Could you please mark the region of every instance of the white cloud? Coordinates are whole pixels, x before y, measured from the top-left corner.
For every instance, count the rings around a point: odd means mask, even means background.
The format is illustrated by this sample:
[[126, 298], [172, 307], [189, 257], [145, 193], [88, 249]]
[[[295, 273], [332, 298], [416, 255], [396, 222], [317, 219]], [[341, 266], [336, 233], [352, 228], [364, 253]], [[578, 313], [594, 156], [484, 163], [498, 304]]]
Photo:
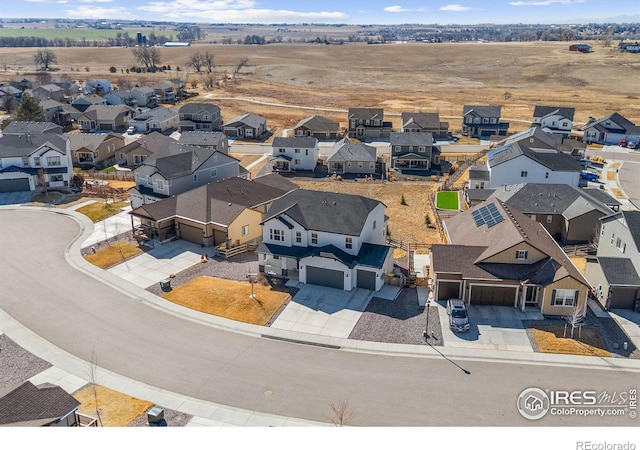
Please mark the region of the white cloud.
[[404, 8], [400, 6], [396, 5], [395, 6], [391, 6], [387, 7], [384, 8], [384, 11], [389, 12], [395, 13], [404, 12], [408, 12], [412, 10], [410, 9]]
[[86, 5], [72, 8], [65, 11], [69, 18], [88, 19], [102, 19], [106, 17], [117, 17], [123, 19], [134, 19], [136, 18], [131, 12], [129, 8], [120, 7], [108, 8], [99, 7]]
[[509, 2], [509, 5], [514, 6], [548, 6], [554, 4], [566, 4], [585, 3], [587, 0], [541, 0], [537, 1], [517, 1]]
[[456, 12], [467, 11], [472, 9], [472, 7], [460, 5], [458, 4], [450, 4], [439, 8], [439, 10], [444, 11], [452, 11]]

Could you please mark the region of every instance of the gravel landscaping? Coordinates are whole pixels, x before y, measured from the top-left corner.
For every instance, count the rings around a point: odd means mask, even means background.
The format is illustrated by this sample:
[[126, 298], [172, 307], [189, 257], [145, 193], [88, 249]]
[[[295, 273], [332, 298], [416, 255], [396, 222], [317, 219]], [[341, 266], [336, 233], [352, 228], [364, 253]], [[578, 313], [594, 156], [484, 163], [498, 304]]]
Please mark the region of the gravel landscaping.
[[[390, 343], [422, 345], [427, 343], [423, 334], [426, 328], [427, 320], [427, 309], [418, 305], [417, 292], [415, 288], [403, 288], [394, 301], [373, 297], [348, 338], [352, 339]], [[429, 343], [434, 346], [443, 346], [443, 340], [437, 307], [431, 306], [429, 310], [429, 330], [434, 336], [429, 338]]]
[[[169, 409], [159, 406], [164, 412], [164, 423], [160, 426], [175, 427], [182, 427], [186, 426], [193, 417], [192, 415]], [[139, 416], [130, 423], [127, 427], [147, 427], [149, 426], [147, 414], [148, 411], [143, 414]]]
[[2, 388], [21, 383], [43, 371], [51, 367], [51, 364], [28, 352], [18, 345], [4, 334], [0, 334], [0, 388]]

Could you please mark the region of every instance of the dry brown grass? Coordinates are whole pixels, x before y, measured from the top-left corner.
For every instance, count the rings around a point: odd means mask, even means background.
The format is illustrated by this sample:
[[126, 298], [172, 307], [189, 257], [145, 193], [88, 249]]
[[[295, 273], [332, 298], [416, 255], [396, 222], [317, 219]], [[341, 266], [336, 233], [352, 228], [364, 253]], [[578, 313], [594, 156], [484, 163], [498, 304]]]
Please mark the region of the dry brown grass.
[[581, 273], [584, 275], [586, 271], [586, 265], [587, 261], [585, 257], [573, 256], [570, 259]]
[[612, 192], [617, 199], [625, 199], [627, 198], [622, 192], [619, 188], [610, 188]]
[[129, 202], [115, 202], [117, 203], [99, 201], [77, 209], [78, 212], [85, 215], [95, 223], [119, 213], [124, 207], [129, 205]]
[[[578, 355], [590, 356], [611, 357], [610, 352], [606, 350], [606, 345], [597, 331], [593, 329], [584, 329], [580, 332], [577, 328], [574, 332], [574, 339], [563, 337], [564, 333], [564, 326], [546, 325], [541, 325], [530, 329], [538, 348], [539, 352], [546, 353], [571, 354]], [[567, 336], [570, 336], [570, 327], [567, 325]]]
[[79, 412], [96, 418], [96, 398], [97, 396], [98, 409], [102, 426], [107, 427], [125, 427], [130, 424], [133, 420], [145, 412], [155, 404], [144, 400], [135, 398], [96, 384], [96, 394], [94, 397], [93, 387], [89, 385], [74, 393], [73, 395], [81, 404]]
[[270, 286], [265, 286], [257, 283], [253, 286], [255, 298], [251, 298], [251, 283], [227, 280], [213, 277], [198, 277], [186, 283], [163, 295], [164, 298], [174, 303], [202, 312], [238, 321], [259, 325], [266, 325], [275, 313], [289, 297], [289, 293], [272, 290]]
[[127, 190], [135, 186], [135, 182], [131, 181], [114, 180], [110, 180], [106, 183], [109, 188], [116, 189]]
[[235, 153], [236, 154], [231, 154], [231, 156], [239, 160], [241, 165], [244, 167], [256, 161], [262, 157], [262, 155], [245, 154], [241, 154]]
[[606, 177], [608, 181], [615, 181], [616, 179], [616, 172], [611, 170], [610, 169], [607, 173]]
[[144, 252], [137, 245], [127, 242], [118, 242], [99, 250], [95, 253], [87, 255], [85, 259], [92, 264], [104, 269], [123, 262], [128, 259]]
[[[391, 237], [396, 237], [410, 243], [440, 243], [440, 238], [436, 229], [428, 228], [425, 223], [425, 217], [429, 208], [429, 195], [436, 190], [437, 184], [433, 183], [411, 182], [389, 182], [385, 183], [371, 182], [356, 182], [332, 180], [328, 181], [317, 181], [295, 180], [295, 183], [305, 189], [352, 194], [372, 198], [380, 201], [387, 206], [385, 214], [389, 217], [388, 225]], [[404, 194], [407, 205], [401, 205], [400, 201]]]

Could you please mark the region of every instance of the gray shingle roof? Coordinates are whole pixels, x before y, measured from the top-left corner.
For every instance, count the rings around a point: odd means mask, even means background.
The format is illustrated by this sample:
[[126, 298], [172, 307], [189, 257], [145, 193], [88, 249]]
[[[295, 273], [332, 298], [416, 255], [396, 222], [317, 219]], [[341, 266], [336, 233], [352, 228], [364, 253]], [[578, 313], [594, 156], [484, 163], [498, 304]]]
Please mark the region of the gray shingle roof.
[[409, 125], [414, 124], [421, 128], [439, 128], [441, 124], [438, 112], [437, 113], [409, 112], [401, 114], [401, 123], [403, 128]]
[[490, 173], [486, 165], [473, 165], [469, 170], [469, 179], [475, 180], [486, 181], [490, 181]]
[[15, 121], [11, 121], [2, 131], [2, 135], [19, 134], [29, 134], [34, 135], [48, 133], [61, 134], [63, 130], [61, 126], [55, 124], [50, 122]]
[[227, 122], [224, 126], [236, 126], [244, 125], [248, 126], [252, 128], [258, 128], [265, 123], [266, 123], [266, 119], [260, 116], [254, 114], [248, 113], [241, 116], [236, 117]]
[[348, 119], [365, 120], [369, 120], [376, 119], [383, 120], [383, 108], [349, 108], [348, 113]]
[[184, 105], [179, 108], [179, 114], [194, 114], [203, 111], [209, 112], [212, 115], [216, 115], [220, 114], [220, 107], [211, 103], [195, 102], [191, 102]]
[[388, 254], [393, 249], [388, 246], [365, 243], [361, 246], [360, 252], [356, 255], [349, 254], [332, 245], [317, 247], [282, 246], [269, 243], [261, 243], [256, 250], [256, 252], [289, 257], [299, 259], [311, 256], [315, 256], [330, 257], [339, 261], [351, 268], [358, 265], [376, 268], [382, 268]]
[[500, 117], [501, 111], [501, 106], [495, 105], [464, 105], [463, 110], [463, 116], [470, 114], [477, 115], [480, 117]]
[[140, 114], [133, 119], [139, 121], [158, 120], [162, 121], [178, 115], [177, 111], [161, 106], [159, 106]]
[[494, 189], [467, 189], [467, 196], [470, 201], [484, 201], [488, 199], [495, 191]]
[[356, 162], [362, 161], [363, 162], [374, 162], [377, 160], [375, 147], [368, 145], [359, 143], [357, 144], [352, 142], [347, 138], [345, 138], [335, 143], [327, 160], [329, 162], [349, 161]]
[[[558, 150], [562, 142], [562, 136], [543, 131], [539, 126], [534, 126], [515, 134], [497, 142], [497, 146], [503, 146], [518, 143], [523, 147], [531, 147], [536, 144], [540, 149], [540, 143], [536, 142], [538, 141], [542, 142], [543, 148], [555, 149]], [[533, 145], [530, 140], [533, 137], [536, 141]]]
[[132, 151], [143, 148], [152, 153], [159, 151], [160, 149], [168, 146], [172, 143], [173, 139], [156, 131], [151, 132], [151, 133], [144, 135], [130, 143], [126, 145], [117, 152], [127, 154]]
[[284, 214], [308, 230], [319, 231], [354, 236], [359, 236], [370, 213], [381, 203], [377, 200], [355, 195], [299, 189], [291, 192], [273, 203], [265, 217], [265, 221], [277, 216]]
[[575, 112], [575, 108], [569, 107], [562, 107], [548, 106], [536, 105], [534, 109], [533, 118], [543, 118], [547, 116], [554, 115], [560, 115], [572, 121], [574, 117]]
[[429, 147], [433, 145], [433, 136], [431, 132], [420, 133], [392, 132], [390, 135], [390, 143], [393, 147], [394, 145], [405, 146], [422, 146]]
[[223, 141], [228, 140], [227, 136], [221, 132], [209, 131], [183, 131], [180, 135], [178, 142], [182, 144], [192, 145], [211, 146], [215, 146], [219, 145]]
[[557, 150], [547, 149], [533, 149], [517, 143], [503, 146], [490, 151], [487, 155], [489, 166], [493, 168], [498, 165], [523, 155], [553, 171], [578, 172], [582, 170], [578, 162], [571, 156]]
[[310, 137], [277, 137], [273, 139], [272, 147], [276, 148], [280, 147], [285, 148], [313, 148], [317, 145], [318, 141], [316, 138]]
[[164, 146], [160, 148], [146, 159], [142, 164], [146, 166], [154, 166], [160, 174], [168, 180], [181, 177], [190, 174], [212, 157], [215, 153], [219, 159], [218, 163], [222, 164], [222, 160], [229, 161], [235, 161], [235, 159], [215, 150], [209, 148], [183, 144], [171, 140], [168, 146]]
[[637, 128], [635, 124], [627, 119], [623, 116], [616, 112], [605, 116], [595, 121], [589, 123], [582, 128], [585, 130], [589, 128], [594, 127], [606, 132], [609, 129], [603, 125], [605, 122], [610, 121], [615, 123], [624, 129], [632, 129]]
[[615, 257], [598, 257], [598, 261], [607, 281], [611, 285], [640, 286], [640, 278], [633, 264], [629, 258]]
[[77, 410], [80, 404], [75, 398], [66, 392], [61, 387], [50, 384], [33, 385], [29, 380], [20, 385], [7, 388], [0, 391], [0, 425], [45, 426]]
[[70, 147], [72, 151], [82, 148], [86, 148], [94, 151], [104, 142], [109, 139], [118, 138], [122, 139], [122, 136], [112, 133], [82, 133], [78, 134], [66, 134], [70, 142]]
[[582, 190], [584, 194], [596, 200], [605, 205], [610, 206], [618, 206], [622, 205], [622, 203], [607, 193], [605, 190], [597, 188], [583, 188]]
[[116, 120], [120, 115], [132, 114], [135, 110], [129, 106], [122, 104], [117, 105], [93, 105], [88, 108], [85, 112], [85, 114], [95, 111], [98, 120], [103, 120], [107, 121], [112, 120]]
[[67, 140], [64, 136], [56, 134], [43, 134], [26, 137], [22, 135], [7, 135], [0, 137], [0, 157], [23, 157], [28, 156], [38, 149], [46, 145], [58, 151], [62, 154], [66, 154], [66, 144]]
[[339, 128], [339, 123], [320, 115], [314, 115], [300, 121], [294, 128], [304, 127], [312, 131], [325, 132], [327, 131], [332, 132], [337, 132]]

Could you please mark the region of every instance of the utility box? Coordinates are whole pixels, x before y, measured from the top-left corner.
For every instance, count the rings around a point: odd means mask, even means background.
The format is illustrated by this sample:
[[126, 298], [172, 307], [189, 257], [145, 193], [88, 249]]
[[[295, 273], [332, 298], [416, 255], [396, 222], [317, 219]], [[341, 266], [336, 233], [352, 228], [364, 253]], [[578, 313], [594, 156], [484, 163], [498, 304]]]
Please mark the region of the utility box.
[[162, 408], [156, 407], [152, 407], [148, 412], [147, 414], [148, 420], [149, 425], [159, 425], [163, 423], [164, 421], [164, 411]]
[[171, 286], [171, 279], [169, 278], [163, 280], [161, 280], [160, 283], [161, 290], [165, 292], [171, 291], [172, 287]]

